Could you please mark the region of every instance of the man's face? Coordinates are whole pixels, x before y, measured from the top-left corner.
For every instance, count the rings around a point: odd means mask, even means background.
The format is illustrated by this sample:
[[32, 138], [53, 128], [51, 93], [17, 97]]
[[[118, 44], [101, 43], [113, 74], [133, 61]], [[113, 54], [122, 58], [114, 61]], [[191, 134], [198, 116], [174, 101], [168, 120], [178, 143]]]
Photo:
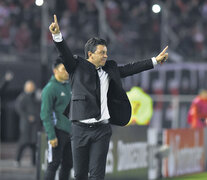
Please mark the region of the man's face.
[[95, 65], [97, 67], [101, 67], [105, 65], [108, 55], [107, 57], [107, 47], [104, 45], [97, 45], [96, 47], [96, 51], [94, 53], [90, 52], [89, 53], [89, 61]]
[[26, 93], [30, 93], [29, 94], [34, 92], [36, 87], [35, 86], [34, 82], [32, 81], [27, 81], [24, 86], [24, 90]]
[[64, 81], [65, 81], [69, 79], [69, 75], [65, 68], [63, 64], [58, 64], [60, 65], [56, 66], [55, 70], [54, 68], [54, 72], [55, 76], [59, 79], [57, 80]]

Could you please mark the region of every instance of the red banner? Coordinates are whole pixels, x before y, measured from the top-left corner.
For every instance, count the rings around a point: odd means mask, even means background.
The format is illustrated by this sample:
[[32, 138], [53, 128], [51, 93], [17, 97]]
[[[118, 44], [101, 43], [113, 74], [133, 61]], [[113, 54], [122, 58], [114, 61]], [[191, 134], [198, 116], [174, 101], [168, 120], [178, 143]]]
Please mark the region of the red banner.
[[164, 177], [170, 177], [175, 176], [204, 171], [204, 129], [200, 128], [201, 129], [177, 129], [165, 130], [163, 136], [163, 143], [170, 146], [170, 150], [168, 158], [164, 159], [162, 165], [162, 173]]

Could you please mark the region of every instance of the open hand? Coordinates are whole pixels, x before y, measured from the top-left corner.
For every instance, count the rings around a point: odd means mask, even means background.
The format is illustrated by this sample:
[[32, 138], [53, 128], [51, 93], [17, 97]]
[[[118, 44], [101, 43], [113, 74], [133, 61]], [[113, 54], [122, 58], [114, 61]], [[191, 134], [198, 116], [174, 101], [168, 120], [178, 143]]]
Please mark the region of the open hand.
[[166, 53], [166, 52], [168, 48], [168, 46], [166, 46], [164, 50], [156, 57], [156, 59], [158, 63], [162, 63], [166, 61], [168, 58], [168, 53]]
[[53, 21], [49, 27], [49, 29], [52, 34], [56, 34], [60, 33], [59, 25], [58, 24], [57, 17], [58, 16], [54, 15], [54, 23]]

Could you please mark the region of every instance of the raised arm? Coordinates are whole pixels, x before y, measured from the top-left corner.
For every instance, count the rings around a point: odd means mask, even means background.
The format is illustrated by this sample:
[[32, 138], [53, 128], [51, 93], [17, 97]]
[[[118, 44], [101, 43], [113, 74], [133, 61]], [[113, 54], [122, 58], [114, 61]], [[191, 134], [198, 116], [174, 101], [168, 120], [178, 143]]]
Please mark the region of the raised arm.
[[72, 73], [75, 68], [77, 63], [77, 60], [73, 58], [73, 54], [71, 52], [69, 48], [62, 37], [62, 34], [61, 34], [56, 15], [54, 15], [54, 22], [51, 23], [49, 27], [49, 29], [53, 37], [54, 42], [59, 52], [63, 59], [63, 63], [68, 73]]

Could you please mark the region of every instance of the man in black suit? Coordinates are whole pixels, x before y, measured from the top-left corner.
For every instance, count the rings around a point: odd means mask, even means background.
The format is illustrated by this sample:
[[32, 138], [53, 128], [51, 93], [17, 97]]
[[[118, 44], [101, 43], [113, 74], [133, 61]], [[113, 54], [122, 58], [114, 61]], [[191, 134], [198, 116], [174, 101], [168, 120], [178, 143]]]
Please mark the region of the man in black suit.
[[123, 78], [152, 68], [155, 64], [164, 62], [168, 58], [167, 47], [155, 58], [128, 64], [118, 67], [116, 62], [112, 60], [107, 60], [107, 45], [105, 40], [97, 38], [92, 38], [88, 40], [85, 46], [85, 59], [77, 56], [73, 56], [70, 50], [62, 37], [57, 20], [56, 14], [54, 16], [54, 21], [49, 28], [56, 46], [63, 59], [63, 63], [70, 76], [70, 80], [72, 91], [72, 96], [70, 104], [69, 117], [72, 121], [72, 136], [71, 141], [75, 175], [76, 180], [87, 180], [89, 175], [89, 180], [103, 180], [105, 175], [106, 160], [110, 139], [112, 133], [110, 124], [122, 126], [126, 125], [129, 122], [131, 114], [131, 106], [126, 94], [122, 87], [121, 78]]

